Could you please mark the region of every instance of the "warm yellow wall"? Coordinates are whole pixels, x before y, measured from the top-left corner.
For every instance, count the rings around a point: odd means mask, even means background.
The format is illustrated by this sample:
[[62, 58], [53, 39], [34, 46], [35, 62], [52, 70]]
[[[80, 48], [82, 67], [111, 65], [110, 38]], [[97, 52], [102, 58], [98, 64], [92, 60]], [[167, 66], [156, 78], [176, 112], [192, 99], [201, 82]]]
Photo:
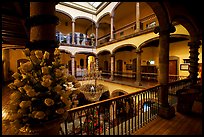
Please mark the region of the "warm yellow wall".
[[[150, 60], [154, 60], [155, 61], [155, 65], [158, 66], [159, 58], [159, 48], [157, 47], [147, 47], [149, 48], [144, 48], [142, 49], [143, 51], [141, 55], [141, 65], [146, 65], [146, 61]], [[132, 64], [133, 59], [137, 58], [137, 56], [135, 52], [134, 51], [132, 52], [125, 51], [123, 52], [119, 52], [115, 54], [115, 67], [116, 69], [117, 61], [118, 60], [123, 60], [123, 68], [123, 72], [132, 72], [132, 70], [126, 70], [126, 65], [124, 63], [125, 61], [127, 65], [128, 64]], [[103, 63], [104, 61], [108, 61], [110, 64], [110, 54], [109, 56], [105, 55], [107, 56], [99, 56], [99, 64], [102, 68], [104, 67]]]
[[100, 29], [100, 28], [99, 26], [98, 35], [99, 38], [104, 36], [108, 34], [110, 34], [110, 29]]
[[[68, 22], [68, 26], [65, 26], [65, 22], [60, 22], [60, 24], [56, 26], [56, 30], [61, 32], [62, 34], [66, 35], [72, 32], [72, 25], [71, 27], [72, 23], [70, 22]], [[85, 34], [85, 30], [87, 28], [79, 24], [75, 24], [75, 32], [80, 32]], [[94, 34], [95, 33], [95, 29], [93, 29]]]
[[150, 60], [154, 60], [155, 62], [154, 66], [155, 65], [158, 66], [159, 59], [158, 61], [159, 53], [159, 48], [157, 47], [148, 47], [146, 48], [142, 48], [143, 53], [142, 51], [141, 56], [141, 65], [147, 65], [147, 63], [146, 62]]
[[177, 25], [175, 26], [176, 30], [174, 33], [171, 34], [182, 34], [189, 35], [189, 32], [181, 25]]
[[[183, 58], [184, 59], [189, 59], [189, 55], [190, 57], [188, 42], [190, 41], [183, 41], [181, 42], [177, 42], [170, 44], [170, 49], [169, 56], [175, 56], [179, 57], [179, 61], [178, 64], [179, 68], [178, 69], [179, 75], [184, 76], [188, 76], [189, 74], [189, 72], [188, 71], [180, 70], [180, 64], [184, 64]], [[202, 63], [202, 46], [199, 50], [199, 54], [200, 53], [198, 57], [199, 59], [199, 61], [197, 62]]]
[[27, 59], [27, 58], [24, 54], [22, 49], [18, 49], [14, 50], [15, 49], [11, 49], [9, 50], [10, 54], [9, 52], [10, 58], [10, 70], [14, 72], [17, 72], [17, 60], [22, 59]]
[[[112, 54], [112, 50], [119, 46], [120, 45], [128, 44], [132, 44], [136, 46], [137, 47], [142, 43], [152, 38], [158, 37], [158, 34], [153, 33], [155, 32], [151, 32], [146, 34], [145, 34], [135, 37], [131, 38], [121, 41], [119, 41], [119, 42], [108, 45], [98, 48], [97, 49], [97, 53], [102, 50], [109, 50]], [[176, 31], [173, 33], [171, 34], [182, 34], [189, 35], [188, 31], [181, 25], [176, 25], [175, 28], [176, 26]]]
[[[85, 25], [87, 26], [83, 25], [81, 25], [76, 23], [75, 28], [75, 32], [80, 32], [84, 34], [86, 33], [86, 29], [90, 26]], [[94, 25], [93, 27], [93, 31], [91, 27], [90, 32], [87, 33], [88, 35], [92, 33], [94, 33], [95, 35], [96, 30]]]
[[[91, 63], [95, 62], [95, 57], [93, 56], [89, 56], [88, 59], [88, 68], [87, 69], [89, 73], [91, 70]], [[93, 70], [92, 69], [92, 71], [93, 71]]]
[[[84, 59], [84, 67], [86, 67], [86, 63], [88, 63], [86, 61], [87, 55], [83, 54], [76, 54], [75, 57], [76, 65], [76, 69], [79, 65], [80, 68], [80, 59]], [[62, 58], [62, 63], [64, 64], [68, 64], [68, 63], [71, 59], [71, 54], [64, 53], [63, 52], [61, 56]]]
[[87, 55], [81, 54], [76, 54], [75, 58], [76, 64], [76, 69], [79, 65], [80, 68], [80, 59], [84, 59], [84, 67], [86, 67], [87, 61], [86, 63]]
[[179, 74], [178, 75], [184, 76], [188, 76], [189, 74], [189, 72], [188, 71], [180, 70], [180, 64], [183, 64], [183, 62], [184, 64], [183, 59], [189, 59], [189, 54], [190, 56], [189, 51], [189, 47], [186, 45], [189, 44], [185, 41], [181, 42], [179, 42], [170, 44], [170, 50], [169, 55], [171, 56], [175, 56], [179, 57], [179, 61], [178, 63], [179, 69], [178, 67], [179, 72], [178, 70]]
[[99, 55], [98, 58], [98, 67], [103, 70], [104, 70], [104, 62], [107, 61], [108, 61], [108, 69], [110, 69], [110, 58], [111, 60], [110, 54], [106, 55]]
[[[125, 51], [123, 52], [119, 52], [115, 54], [115, 69], [117, 65], [117, 60], [123, 60], [123, 68], [123, 72], [132, 72], [132, 70], [126, 70], [126, 65], [124, 63], [125, 61], [127, 65], [128, 64], [132, 64], [133, 59], [137, 58], [137, 56], [135, 52], [134, 51], [132, 52]], [[146, 61], [152, 59], [155, 61], [155, 65], [159, 66], [158, 65], [158, 50], [160, 50], [156, 47], [148, 47], [150, 48], [146, 48], [142, 49], [143, 51], [141, 55], [141, 65], [146, 65]], [[104, 67], [103, 63], [104, 61], [108, 61], [110, 66], [110, 55], [106, 56], [99, 56], [100, 60], [99, 61], [99, 66]]]
[[[116, 30], [119, 29], [124, 26], [131, 23], [136, 21], [135, 17], [136, 19], [135, 15], [136, 17], [135, 13], [130, 13], [132, 14], [129, 14], [124, 17], [120, 16], [122, 15], [115, 14], [115, 16], [119, 16], [120, 17], [118, 21], [114, 20], [114, 26]], [[120, 10], [122, 10], [121, 8]]]
[[147, 16], [148, 15], [150, 15], [154, 12], [153, 11], [149, 5], [145, 2], [140, 2], [140, 19], [141, 19]]
[[116, 43], [115, 43], [105, 46], [98, 48], [97, 49], [97, 53], [102, 50], [109, 50], [112, 54], [112, 50], [116, 48], [121, 45], [129, 44], [133, 44], [134, 45], [137, 47], [138, 46], [145, 41], [152, 38], [158, 37], [158, 34], [153, 33], [155, 32], [151, 32], [146, 34], [145, 34], [135, 37], [131, 38], [121, 41], [120, 41]]
[[[178, 67], [179, 65], [178, 71], [178, 75], [184, 76], [188, 76], [189, 74], [189, 72], [188, 71], [184, 71], [180, 70], [180, 64], [184, 63], [183, 60], [184, 59], [188, 59], [189, 57], [189, 47], [187, 46], [188, 42], [189, 41], [185, 41], [181, 42], [171, 43], [170, 46], [169, 56], [175, 56], [179, 57]], [[141, 65], [146, 65], [146, 61], [149, 60], [154, 60], [157, 67], [159, 66], [159, 47], [147, 47], [149, 48], [144, 48], [142, 49], [143, 51], [141, 55]], [[120, 59], [123, 60], [123, 68], [123, 72], [132, 72], [126, 70], [126, 66], [124, 63], [125, 61], [127, 64], [131, 64], [130, 61], [130, 59], [132, 59], [136, 58], [136, 55], [137, 54], [124, 51], [125, 52], [122, 52], [115, 54], [115, 69], [116, 67], [116, 61]], [[102, 63], [102, 64], [99, 65], [103, 67], [103, 63], [106, 60], [110, 63], [110, 56], [101, 56], [98, 58], [100, 58], [99, 62]], [[199, 63], [202, 63], [202, 47], [200, 47], [199, 50]]]
[[[133, 50], [132, 52], [128, 51], [122, 51], [124, 52], [119, 52], [115, 54], [115, 71], [117, 71], [117, 60], [123, 60], [123, 68], [123, 72], [132, 72], [132, 70], [126, 70], [126, 64], [133, 64], [132, 63], [133, 59], [137, 58], [136, 57], [136, 54]], [[126, 63], [125, 65], [124, 63], [125, 61]]]
[[71, 22], [68, 22], [68, 26], [65, 26], [65, 22], [61, 22], [56, 26], [56, 30], [59, 31], [65, 35], [66, 35], [72, 32], [72, 29], [71, 24], [72, 26]]

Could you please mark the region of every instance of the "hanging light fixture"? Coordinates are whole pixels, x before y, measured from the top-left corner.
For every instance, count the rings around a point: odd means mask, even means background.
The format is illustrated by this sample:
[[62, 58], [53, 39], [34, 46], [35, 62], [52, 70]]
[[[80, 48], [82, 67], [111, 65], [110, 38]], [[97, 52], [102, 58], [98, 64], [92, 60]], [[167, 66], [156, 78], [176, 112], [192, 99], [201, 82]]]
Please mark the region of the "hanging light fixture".
[[83, 80], [86, 81], [87, 84], [82, 85], [80, 88], [80, 90], [84, 95], [86, 99], [92, 102], [99, 101], [99, 100], [101, 96], [104, 92], [108, 91], [108, 88], [101, 84], [97, 84], [97, 80], [101, 80], [102, 79], [101, 75], [101, 71], [98, 71], [95, 66], [95, 62], [94, 65], [93, 69], [91, 69], [91, 71], [84, 76]]
[[[101, 84], [97, 84], [97, 80], [101, 80], [102, 79], [101, 75], [102, 71], [99, 71], [96, 67], [96, 63], [94, 60], [94, 63], [92, 62], [93, 63], [91, 68], [90, 71], [89, 71], [83, 76], [82, 83], [86, 83], [87, 84], [83, 84], [80, 88], [80, 90], [84, 95], [86, 99], [92, 102], [99, 101], [99, 100], [101, 96], [104, 92], [108, 91], [108, 88], [105, 86]], [[93, 14], [92, 16], [92, 23], [91, 30], [92, 34], [91, 32], [90, 36], [92, 44], [92, 52], [94, 55], [93, 50], [93, 49], [97, 47], [94, 46], [94, 41], [93, 41], [95, 37], [95, 34], [93, 32], [93, 22], [94, 24], [93, 19]]]

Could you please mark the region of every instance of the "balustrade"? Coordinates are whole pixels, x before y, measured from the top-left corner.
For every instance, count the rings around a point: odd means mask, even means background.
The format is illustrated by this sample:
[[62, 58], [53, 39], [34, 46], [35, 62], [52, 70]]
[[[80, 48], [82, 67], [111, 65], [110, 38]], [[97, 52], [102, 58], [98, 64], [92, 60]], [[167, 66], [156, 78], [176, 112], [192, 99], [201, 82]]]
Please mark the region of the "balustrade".
[[[92, 45], [92, 41], [93, 42], [95, 41], [93, 40], [85, 35], [85, 34], [80, 33], [76, 32], [74, 36], [75, 36], [74, 39], [74, 41], [75, 45], [82, 46], [92, 46], [95, 45], [95, 43]], [[63, 43], [72, 45], [72, 35], [71, 33], [66, 35], [61, 33], [62, 32], [57, 32], [56, 35], [56, 39], [59, 43]]]
[[65, 122], [61, 124], [63, 134], [69, 135], [117, 135], [125, 135], [130, 134], [137, 130], [146, 124], [151, 120], [154, 119], [157, 114], [159, 105], [159, 101], [158, 96], [159, 86], [158, 86], [145, 90], [144, 90], [130, 94], [112, 98], [106, 100], [100, 101], [68, 110], [70, 117]]
[[[61, 125], [61, 134], [72, 135], [129, 135], [135, 131], [139, 129], [148, 123], [155, 118], [156, 118], [160, 104], [159, 94], [160, 90], [160, 85], [159, 85], [143, 90], [124, 95], [119, 96], [89, 104], [87, 105], [81, 106], [68, 110], [69, 115], [68, 119], [64, 121]], [[181, 79], [183, 80], [176, 81], [169, 83], [169, 93], [178, 91], [179, 89], [188, 87], [192, 83], [191, 79]]]

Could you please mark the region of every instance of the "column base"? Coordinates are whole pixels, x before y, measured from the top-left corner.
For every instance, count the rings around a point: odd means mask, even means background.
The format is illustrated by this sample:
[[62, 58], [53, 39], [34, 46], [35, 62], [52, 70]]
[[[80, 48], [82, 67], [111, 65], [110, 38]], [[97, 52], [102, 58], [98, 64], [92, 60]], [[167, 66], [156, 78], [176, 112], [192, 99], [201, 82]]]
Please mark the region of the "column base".
[[174, 117], [175, 115], [175, 108], [173, 106], [163, 107], [165, 106], [160, 106], [158, 114], [159, 116], [166, 119], [170, 119]]
[[115, 39], [109, 39], [109, 41], [113, 41]]
[[112, 81], [115, 79], [112, 77], [110, 77], [109, 80]]
[[142, 83], [141, 82], [137, 82], [136, 80], [135, 85], [138, 86], [142, 86]]

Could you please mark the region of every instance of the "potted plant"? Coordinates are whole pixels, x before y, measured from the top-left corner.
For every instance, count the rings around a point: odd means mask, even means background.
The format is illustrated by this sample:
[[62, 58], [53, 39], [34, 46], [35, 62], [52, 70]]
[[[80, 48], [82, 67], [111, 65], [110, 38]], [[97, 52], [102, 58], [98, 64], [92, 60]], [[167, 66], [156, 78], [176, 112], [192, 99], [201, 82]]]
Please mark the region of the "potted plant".
[[[71, 108], [76, 107], [78, 102], [76, 99], [76, 97], [79, 92], [78, 90], [71, 90], [71, 88], [67, 87], [67, 83], [72, 82], [76, 88], [80, 86], [80, 83], [76, 80], [74, 76], [66, 74], [65, 67], [61, 62], [61, 55], [60, 50], [56, 48], [54, 52], [54, 61], [49, 66], [49, 52], [45, 51], [37, 50], [33, 50], [25, 49], [24, 52], [29, 61], [23, 64], [20, 64], [20, 67], [18, 68], [19, 72], [15, 72], [12, 76], [15, 80], [7, 86], [14, 90], [10, 97], [10, 105], [9, 109], [10, 121], [10, 126], [27, 134], [57, 134], [58, 132], [53, 130], [55, 129], [59, 130], [61, 122], [66, 118], [67, 110]], [[51, 126], [55, 126], [52, 128], [47, 128]]]

